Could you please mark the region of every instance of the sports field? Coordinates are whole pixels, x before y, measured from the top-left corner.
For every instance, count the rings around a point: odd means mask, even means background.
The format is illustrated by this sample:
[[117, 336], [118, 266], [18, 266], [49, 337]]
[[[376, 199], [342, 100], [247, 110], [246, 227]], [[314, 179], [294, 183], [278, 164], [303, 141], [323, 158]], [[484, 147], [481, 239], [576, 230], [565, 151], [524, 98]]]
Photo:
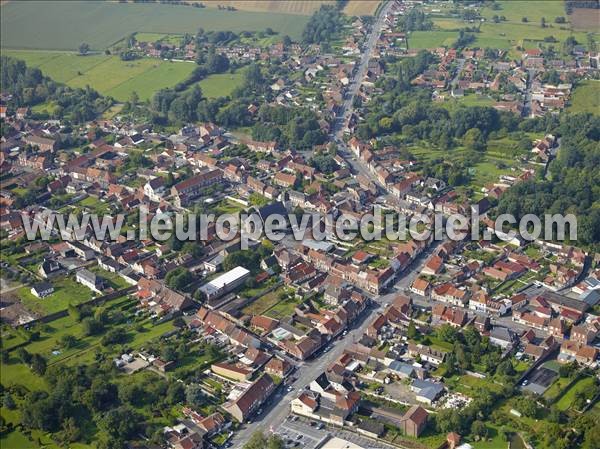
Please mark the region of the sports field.
[[158, 4], [124, 3], [101, 1], [74, 1], [50, 2], [37, 0], [9, 2], [1, 6], [1, 30], [0, 35], [3, 48], [39, 49], [54, 50], [76, 50], [82, 42], [88, 43], [93, 50], [103, 50], [133, 32], [162, 33], [196, 33], [199, 28], [218, 31], [229, 30], [236, 32], [243, 31], [261, 31], [269, 27], [283, 35], [287, 34], [294, 39], [299, 39], [309, 17], [296, 14], [284, 14], [276, 12], [226, 11], [213, 8], [196, 8], [189, 6]]
[[38, 67], [46, 75], [57, 81], [73, 87], [83, 87], [89, 85], [104, 95], [111, 96], [120, 101], [126, 101], [134, 90], [142, 101], [151, 97], [158, 90], [162, 88], [171, 87], [187, 78], [196, 66], [192, 63], [184, 62], [171, 62], [149, 58], [131, 61], [122, 61], [118, 56], [96, 55], [80, 56], [74, 53], [19, 50], [3, 50], [2, 54], [24, 60], [29, 66]]

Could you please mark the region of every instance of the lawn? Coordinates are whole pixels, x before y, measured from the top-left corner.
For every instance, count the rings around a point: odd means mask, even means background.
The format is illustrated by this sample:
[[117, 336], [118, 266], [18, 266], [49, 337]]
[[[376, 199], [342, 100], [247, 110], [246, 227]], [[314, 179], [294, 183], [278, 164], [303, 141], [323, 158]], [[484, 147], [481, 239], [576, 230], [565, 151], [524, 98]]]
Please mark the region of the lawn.
[[269, 27], [276, 32], [289, 35], [293, 39], [299, 39], [309, 17], [275, 12], [229, 11], [219, 10], [215, 8], [196, 8], [184, 6], [157, 4], [73, 1], [63, 2], [28, 1], [26, 2], [9, 2], [2, 5], [2, 16], [0, 36], [3, 48], [18, 48], [60, 50], [76, 50], [82, 42], [88, 43], [93, 50], [102, 50], [134, 32], [143, 32], [163, 34], [176, 33], [196, 33], [199, 27], [209, 31], [230, 30], [236, 32], [245, 31], [261, 31]]
[[262, 296], [244, 308], [242, 311], [244, 314], [253, 315], [260, 315], [271, 308], [280, 301], [280, 294], [285, 293], [285, 289], [281, 287]]
[[425, 49], [434, 48], [442, 46], [450, 46], [456, 40], [458, 33], [454, 31], [412, 31], [408, 37], [408, 47], [410, 48]]
[[241, 85], [243, 81], [243, 75], [242, 71], [237, 71], [234, 73], [212, 74], [198, 83], [202, 91], [204, 97], [213, 98], [229, 96], [233, 91], [233, 90]]
[[565, 387], [571, 382], [570, 378], [560, 377], [544, 392], [543, 397], [551, 401], [557, 398], [562, 392]]
[[156, 59], [146, 58], [133, 61], [123, 61], [117, 56], [94, 55], [80, 56], [74, 53], [19, 50], [3, 50], [3, 55], [11, 56], [25, 61], [29, 66], [38, 67], [45, 75], [50, 77], [54, 80], [76, 88], [89, 85], [102, 94], [114, 97], [117, 101], [125, 101], [129, 99], [132, 92], [136, 91], [141, 100], [149, 99], [159, 89], [171, 87], [187, 78], [195, 68], [195, 64], [186, 62], [172, 62]]
[[70, 304], [79, 304], [92, 299], [92, 291], [86, 287], [76, 282], [73, 278], [67, 277], [53, 279], [51, 282], [55, 289], [54, 293], [43, 299], [38, 298], [31, 294], [29, 286], [19, 288], [17, 293], [23, 304], [29, 309], [41, 315], [47, 315], [59, 311], [67, 309]]
[[584, 391], [593, 385], [594, 381], [594, 377], [585, 377], [580, 380], [571, 387], [559, 400], [556, 405], [559, 410], [564, 411], [570, 408], [577, 392]]
[[580, 83], [576, 88], [573, 93], [570, 104], [567, 110], [573, 113], [584, 113], [600, 114], [600, 81], [596, 80], [587, 80]]

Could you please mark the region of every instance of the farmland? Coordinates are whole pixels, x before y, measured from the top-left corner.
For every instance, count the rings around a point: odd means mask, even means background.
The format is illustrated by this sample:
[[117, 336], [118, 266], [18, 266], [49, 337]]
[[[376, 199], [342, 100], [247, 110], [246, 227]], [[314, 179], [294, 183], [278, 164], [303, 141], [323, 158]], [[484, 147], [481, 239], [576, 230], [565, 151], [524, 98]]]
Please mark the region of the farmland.
[[575, 90], [571, 100], [571, 104], [568, 109], [569, 111], [574, 113], [585, 112], [596, 114], [600, 114], [600, 81], [589, 80], [581, 83]]
[[83, 87], [90, 85], [102, 94], [111, 96], [120, 101], [124, 101], [128, 99], [133, 91], [137, 92], [141, 100], [149, 99], [155, 91], [166, 87], [170, 87], [187, 78], [196, 66], [192, 63], [176, 62], [171, 62], [155, 59], [143, 59], [132, 61], [123, 61], [116, 56], [96, 55], [80, 56], [74, 53], [16, 50], [5, 50], [2, 54], [24, 60], [29, 66], [38, 67], [43, 73], [56, 81], [64, 83], [72, 87]]
[[[230, 6], [243, 11], [266, 12], [271, 12], [302, 15], [311, 15], [323, 5], [335, 5], [336, 1], [330, 0], [242, 0], [223, 0], [215, 3], [222, 6]], [[350, 16], [373, 15], [377, 8], [380, 2], [377, 0], [348, 0], [342, 12]], [[203, 2], [209, 8], [217, 6], [213, 3]]]
[[201, 27], [208, 31], [230, 30], [235, 32], [244, 31], [261, 31], [268, 27], [279, 33], [288, 35], [298, 40], [309, 17], [296, 14], [283, 14], [269, 11], [269, 14], [250, 11], [227, 11], [210, 8], [195, 8], [188, 6], [132, 3], [71, 1], [73, 2], [9, 2], [2, 6], [3, 26], [0, 34], [3, 48], [43, 49], [48, 50], [74, 50], [83, 42], [88, 43], [93, 50], [103, 50], [133, 32], [143, 32], [164, 34], [175, 33], [194, 33]]

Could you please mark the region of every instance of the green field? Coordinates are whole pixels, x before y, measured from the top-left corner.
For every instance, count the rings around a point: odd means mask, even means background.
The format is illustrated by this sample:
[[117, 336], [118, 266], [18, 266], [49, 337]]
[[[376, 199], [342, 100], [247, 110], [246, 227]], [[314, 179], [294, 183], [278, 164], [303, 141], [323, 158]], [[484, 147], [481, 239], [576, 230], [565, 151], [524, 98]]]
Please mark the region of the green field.
[[[547, 25], [546, 29], [540, 26], [540, 17], [532, 15], [532, 17], [539, 17], [534, 20], [530, 18], [528, 23], [522, 23], [519, 16], [518, 20], [511, 20], [507, 15], [507, 21], [496, 23], [490, 21], [480, 24], [480, 33], [472, 33], [476, 40], [472, 46], [483, 48], [492, 48], [509, 49], [518, 45], [527, 48], [535, 48], [548, 37], [552, 36], [561, 42], [571, 35], [582, 45], [587, 45], [587, 37], [585, 32], [573, 32], [568, 23], [560, 25], [552, 23], [554, 16], [549, 20], [550, 15], [546, 15]], [[445, 17], [434, 19], [434, 24], [439, 31], [425, 31], [411, 33], [418, 37], [417, 45], [423, 45], [442, 44], [447, 45], [453, 43], [452, 38], [445, 42], [442, 36], [452, 33], [456, 36], [459, 29], [474, 25], [461, 19]], [[504, 11], [493, 11], [489, 17], [495, 14], [502, 15]], [[421, 48], [411, 43], [409, 38], [409, 47], [414, 48]], [[507, 2], [507, 6], [513, 3], [528, 3], [516, 1], [517, 2]], [[486, 7], [483, 12], [490, 11]], [[559, 2], [544, 2], [554, 4]], [[598, 39], [598, 32], [595, 37]]]
[[[506, 17], [507, 21], [512, 22], [517, 22], [521, 23], [521, 19], [526, 16], [530, 23], [539, 24], [543, 16], [548, 24], [553, 24], [555, 18], [559, 16], [565, 17], [568, 20], [565, 10], [563, 1], [551, 0], [538, 0], [534, 1], [526, 0], [499, 0], [494, 3], [500, 4], [500, 9], [496, 10], [489, 8], [483, 8], [481, 13], [483, 17], [489, 20], [495, 15]], [[553, 25], [558, 27], [558, 23]]]
[[59, 311], [67, 309], [70, 304], [79, 304], [92, 299], [92, 291], [84, 285], [77, 283], [74, 279], [67, 277], [51, 280], [55, 292], [43, 299], [38, 298], [31, 294], [29, 286], [20, 288], [17, 293], [23, 304], [29, 309], [41, 315], [47, 315]]
[[574, 91], [571, 100], [570, 105], [567, 110], [574, 113], [587, 112], [587, 113], [600, 114], [600, 81], [593, 80], [582, 81]]
[[243, 81], [243, 74], [239, 71], [235, 73], [212, 74], [198, 83], [202, 91], [204, 97], [213, 98], [228, 96], [233, 92], [233, 90], [241, 85]]
[[419, 49], [434, 48], [442, 46], [450, 46], [456, 39], [459, 33], [452, 31], [412, 31], [408, 38], [408, 47], [412, 49]]
[[123, 61], [117, 56], [96, 55], [80, 56], [74, 53], [43, 51], [15, 50], [3, 50], [2, 54], [24, 60], [28, 65], [40, 68], [44, 74], [59, 82], [64, 83], [72, 87], [84, 87], [88, 84], [102, 94], [114, 97], [117, 101], [124, 101], [128, 100], [132, 92], [136, 91], [141, 100], [149, 99], [159, 89], [171, 87], [187, 78], [196, 66], [192, 63], [182, 62], [170, 62], [157, 59], [146, 58], [133, 61]]
[[261, 31], [268, 27], [279, 33], [288, 35], [294, 39], [299, 39], [309, 17], [289, 14], [242, 11], [226, 11], [209, 8], [196, 8], [184, 6], [133, 3], [72, 1], [64, 2], [30, 1], [25, 2], [15, 1], [1, 5], [1, 39], [3, 48], [47, 49], [62, 50], [76, 50], [81, 42], [86, 42], [95, 50], [102, 50], [134, 32], [143, 32], [164, 34], [175, 33], [196, 33], [200, 27], [208, 31], [230, 30], [235, 32], [244, 31]]
[[581, 379], [572, 386], [558, 401], [556, 405], [559, 410], [564, 411], [570, 408], [577, 392], [584, 391], [590, 387], [594, 384], [594, 377], [586, 377]]

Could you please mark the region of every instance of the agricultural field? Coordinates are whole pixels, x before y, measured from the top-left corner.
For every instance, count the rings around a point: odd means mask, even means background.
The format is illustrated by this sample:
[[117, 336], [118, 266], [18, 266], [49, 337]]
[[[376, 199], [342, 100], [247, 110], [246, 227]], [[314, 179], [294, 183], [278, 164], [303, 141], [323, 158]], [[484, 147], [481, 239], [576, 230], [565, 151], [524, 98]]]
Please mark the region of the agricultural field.
[[[230, 6], [243, 11], [266, 12], [271, 12], [302, 15], [311, 15], [323, 5], [335, 5], [337, 1], [331, 0], [225, 0], [212, 3], [211, 2], [201, 1], [209, 8], [217, 8], [217, 5], [226, 6]], [[349, 16], [373, 15], [381, 1], [378, 0], [349, 0], [344, 7], [343, 12]]]
[[122, 61], [118, 56], [96, 55], [81, 56], [75, 53], [20, 50], [4, 50], [1, 54], [24, 60], [29, 66], [37, 67], [46, 75], [57, 81], [76, 88], [89, 85], [102, 94], [110, 96], [119, 101], [126, 101], [134, 90], [140, 99], [145, 100], [151, 98], [156, 91], [162, 88], [171, 87], [187, 78], [196, 66], [192, 63], [182, 62], [172, 62], [149, 58], [130, 61]]
[[348, 0], [343, 10], [344, 13], [350, 16], [374, 15], [378, 7], [381, 2], [377, 0]]
[[8, 2], [2, 6], [2, 25], [0, 35], [3, 48], [59, 50], [76, 50], [82, 42], [88, 43], [93, 50], [101, 51], [134, 32], [142, 32], [163, 34], [176, 33], [196, 33], [200, 27], [208, 31], [230, 30], [235, 32], [244, 31], [261, 31], [268, 27], [281, 34], [286, 34], [298, 40], [309, 17], [296, 14], [285, 14], [277, 12], [227, 11], [210, 8], [155, 4], [104, 2], [68, 1], [70, 2]]
[[574, 29], [579, 30], [592, 31], [597, 32], [600, 21], [600, 9], [578, 8], [573, 10], [573, 13], [569, 16], [568, 16]]
[[200, 1], [210, 8], [216, 8], [219, 6], [233, 7], [238, 10], [245, 11], [293, 14], [300, 15], [310, 15], [319, 9], [323, 4], [335, 5], [336, 2], [332, 0], [301, 0], [297, 1], [291, 0], [226, 0], [222, 1], [220, 0], [217, 2], [212, 2]]
[[595, 114], [600, 114], [600, 81], [594, 80], [587, 80], [578, 85], [572, 96], [570, 106], [566, 109], [570, 112], [576, 113], [585, 112]]

